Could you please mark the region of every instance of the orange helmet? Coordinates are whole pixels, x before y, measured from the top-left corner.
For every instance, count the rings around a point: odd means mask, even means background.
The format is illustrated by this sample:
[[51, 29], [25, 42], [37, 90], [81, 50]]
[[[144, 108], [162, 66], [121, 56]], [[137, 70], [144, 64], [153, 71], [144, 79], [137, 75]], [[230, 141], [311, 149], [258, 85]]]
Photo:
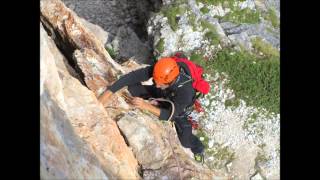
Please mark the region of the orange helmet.
[[153, 78], [157, 85], [158, 84], [168, 84], [175, 80], [176, 78], [179, 74], [179, 67], [175, 60], [172, 58], [167, 57], [163, 58], [160, 58], [162, 59], [158, 60], [154, 67], [153, 74]]

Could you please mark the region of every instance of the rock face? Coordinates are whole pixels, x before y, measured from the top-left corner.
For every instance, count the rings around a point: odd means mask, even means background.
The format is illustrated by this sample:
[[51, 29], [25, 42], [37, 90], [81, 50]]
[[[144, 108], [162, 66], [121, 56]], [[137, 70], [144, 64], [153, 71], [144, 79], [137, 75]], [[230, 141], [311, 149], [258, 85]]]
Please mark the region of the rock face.
[[114, 39], [111, 43], [112, 46], [117, 53], [118, 54], [118, 59], [122, 59], [126, 60], [131, 59], [135, 60], [137, 62], [146, 64], [150, 62], [151, 58], [151, 50], [149, 46], [144, 43], [142, 43], [138, 37], [131, 28], [126, 28], [125, 26], [121, 26], [118, 30], [116, 35]]
[[192, 155], [191, 157], [185, 152], [183, 147], [181, 146], [174, 129], [168, 122], [155, 121], [156, 117], [137, 112], [126, 113], [118, 122], [119, 127], [126, 137], [128, 142], [132, 149], [137, 159], [141, 165], [144, 179], [187, 179], [191, 178], [202, 179], [209, 179], [216, 178], [227, 179], [227, 176], [219, 172], [213, 172], [207, 166], [202, 166], [198, 163], [194, 161]]
[[106, 47], [109, 47], [115, 51], [117, 60], [128, 59], [133, 59], [137, 62], [142, 63], [149, 63], [152, 55], [152, 50], [149, 45], [150, 44], [144, 25], [149, 15], [150, 11], [155, 9], [155, 7], [159, 7], [158, 1], [152, 1], [144, 0], [140, 1], [124, 0], [108, 0], [104, 1], [98, 0], [85, 1], [69, 0], [62, 0], [69, 8], [73, 10], [80, 16], [91, 22], [100, 26], [108, 33], [107, 41], [104, 43]]
[[[227, 1], [223, 4], [216, 4], [214, 5], [204, 1], [188, 0], [186, 1], [163, 1], [163, 5], [168, 9], [159, 12], [149, 19], [148, 28], [149, 36], [154, 38], [154, 44], [155, 49], [154, 54], [160, 56], [167, 56], [177, 51], [183, 51], [190, 55], [192, 53], [199, 50], [207, 57], [214, 57], [215, 53], [222, 48], [228, 46], [235, 46], [244, 48], [250, 51], [252, 50], [252, 39], [259, 36], [278, 50], [280, 46], [279, 25], [272, 25], [278, 23], [280, 15], [279, 10], [279, 1], [270, 0], [270, 1], [259, 0], [255, 1], [251, 0], [241, 1]], [[243, 13], [247, 10], [253, 14], [233, 14], [234, 18], [252, 17], [254, 13], [258, 13], [255, 21], [260, 22], [248, 23], [236, 23], [223, 18], [232, 12]], [[228, 3], [233, 9], [225, 7]], [[208, 12], [204, 12], [202, 8], [206, 8]], [[162, 48], [160, 46], [160, 44], [164, 44]]]
[[[72, 179], [91, 178], [103, 179], [126, 178], [139, 179], [138, 171], [138, 164], [131, 151], [127, 146], [117, 127], [116, 123], [108, 117], [107, 113], [98, 101], [93, 93], [85, 87], [76, 79], [71, 76], [61, 61], [62, 56], [57, 49], [53, 50], [54, 44], [41, 26], [41, 49], [40, 66], [41, 64], [40, 87], [41, 106], [40, 110], [41, 120], [41, 139], [40, 143], [41, 177], [44, 179], [57, 178], [59, 179], [64, 178]], [[56, 65], [60, 63], [60, 67]]]
[[[60, 1], [43, 0], [40, 1], [41, 19], [44, 24], [45, 24], [46, 28], [50, 29], [52, 34], [54, 34], [56, 40], [61, 44], [61, 48], [71, 52], [76, 49], [81, 49], [86, 48], [91, 49], [104, 61], [113, 67], [108, 69], [111, 71], [118, 71], [122, 73], [124, 72], [122, 68], [113, 60], [105, 49], [103, 45], [92, 32], [82, 25], [81, 21], [76, 14], [71, 11]], [[115, 74], [114, 72], [110, 74]]]

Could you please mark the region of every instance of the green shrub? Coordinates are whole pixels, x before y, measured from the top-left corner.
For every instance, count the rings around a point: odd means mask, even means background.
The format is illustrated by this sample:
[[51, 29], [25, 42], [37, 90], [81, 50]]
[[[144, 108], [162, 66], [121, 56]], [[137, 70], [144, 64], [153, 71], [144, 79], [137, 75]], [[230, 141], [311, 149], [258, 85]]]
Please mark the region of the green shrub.
[[[230, 88], [234, 90], [236, 97], [242, 99], [246, 101], [248, 105], [259, 107], [263, 107], [272, 112], [279, 113], [280, 103], [280, 62], [278, 58], [274, 57], [267, 58], [261, 59], [247, 52], [241, 51], [242, 52], [226, 49], [217, 53], [217, 57], [212, 61], [208, 61], [207, 67], [208, 67], [213, 71], [224, 72], [228, 75], [230, 80], [229, 84]], [[229, 53], [235, 53], [232, 55]]]
[[107, 47], [105, 47], [106, 51], [108, 52], [112, 59], [115, 59], [116, 55], [116, 51], [115, 53], [114, 49]]

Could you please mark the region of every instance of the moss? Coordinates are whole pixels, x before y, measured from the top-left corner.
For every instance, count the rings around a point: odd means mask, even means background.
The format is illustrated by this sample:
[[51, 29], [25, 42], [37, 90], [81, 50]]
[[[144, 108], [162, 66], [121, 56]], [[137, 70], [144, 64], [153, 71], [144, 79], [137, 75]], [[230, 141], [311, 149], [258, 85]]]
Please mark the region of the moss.
[[157, 43], [156, 48], [160, 54], [161, 53], [164, 51], [164, 38], [160, 38], [159, 42]]

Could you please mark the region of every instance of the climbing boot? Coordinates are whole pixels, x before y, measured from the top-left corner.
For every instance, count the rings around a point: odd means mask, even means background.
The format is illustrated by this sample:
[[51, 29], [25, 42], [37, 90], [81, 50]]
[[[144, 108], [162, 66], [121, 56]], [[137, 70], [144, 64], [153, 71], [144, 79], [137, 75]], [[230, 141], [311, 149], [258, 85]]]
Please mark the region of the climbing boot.
[[203, 164], [204, 162], [204, 157], [203, 153], [198, 153], [194, 154], [194, 157], [196, 161]]

